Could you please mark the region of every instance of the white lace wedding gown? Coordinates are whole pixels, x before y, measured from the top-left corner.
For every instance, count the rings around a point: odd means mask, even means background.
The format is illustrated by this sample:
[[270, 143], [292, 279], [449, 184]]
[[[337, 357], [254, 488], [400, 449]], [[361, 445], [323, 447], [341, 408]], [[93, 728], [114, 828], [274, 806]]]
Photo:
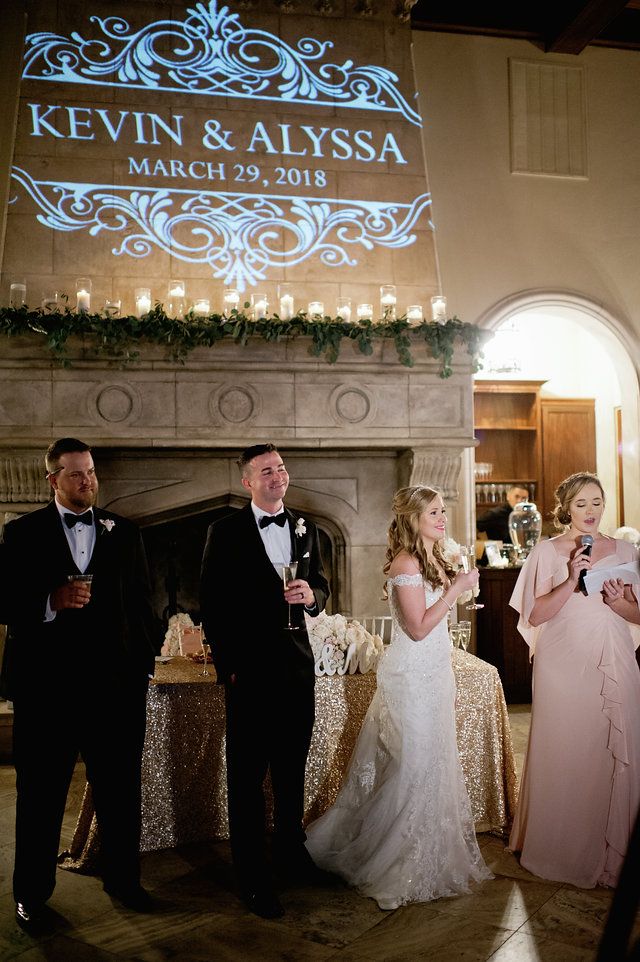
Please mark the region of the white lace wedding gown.
[[[477, 845], [471, 811], [457, 750], [455, 723], [455, 687], [446, 617], [423, 640], [413, 641], [400, 628], [393, 589], [397, 585], [421, 585], [422, 575], [399, 575], [387, 582], [393, 621], [392, 641], [378, 669], [376, 693], [366, 714], [345, 780], [333, 806], [307, 829], [307, 847], [317, 865], [340, 875], [364, 895], [374, 898], [382, 909], [391, 909], [410, 902], [421, 902], [468, 892], [470, 882], [491, 878]], [[427, 606], [433, 605], [443, 591], [425, 585]]]

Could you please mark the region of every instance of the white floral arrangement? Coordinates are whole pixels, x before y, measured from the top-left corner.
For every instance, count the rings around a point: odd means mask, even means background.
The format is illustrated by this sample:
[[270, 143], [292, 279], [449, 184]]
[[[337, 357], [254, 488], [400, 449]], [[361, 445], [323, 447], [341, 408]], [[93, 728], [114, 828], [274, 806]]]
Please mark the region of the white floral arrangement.
[[161, 651], [161, 656], [175, 656], [180, 654], [180, 633], [181, 627], [194, 627], [194, 622], [189, 614], [181, 612], [170, 617], [168, 622], [168, 626]]
[[[449, 564], [458, 570], [462, 568], [462, 550], [460, 544], [450, 537], [445, 537], [441, 543], [441, 553], [444, 560]], [[478, 597], [480, 590], [477, 585], [474, 589], [469, 589], [461, 594], [457, 599], [457, 604], [462, 604], [470, 602], [473, 598]]]
[[315, 662], [315, 673], [319, 676], [364, 673], [376, 670], [380, 658], [384, 650], [384, 645], [380, 636], [369, 633], [360, 622], [347, 619], [341, 614], [329, 615], [323, 612], [315, 618], [305, 615], [310, 642]]

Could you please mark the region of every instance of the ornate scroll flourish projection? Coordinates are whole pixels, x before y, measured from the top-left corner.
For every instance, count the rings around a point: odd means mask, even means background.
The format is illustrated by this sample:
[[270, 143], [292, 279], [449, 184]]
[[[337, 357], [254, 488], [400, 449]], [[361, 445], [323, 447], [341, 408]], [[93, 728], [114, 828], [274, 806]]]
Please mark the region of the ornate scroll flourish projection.
[[91, 22], [98, 24], [105, 39], [85, 39], [75, 30], [67, 37], [49, 32], [31, 33], [26, 40], [24, 78], [81, 84], [133, 87], [211, 95], [318, 104], [401, 113], [411, 123], [421, 127], [421, 117], [406, 101], [397, 89], [398, 77], [386, 68], [374, 65], [356, 66], [351, 59], [339, 64], [320, 62], [333, 46], [331, 41], [321, 42], [310, 37], [301, 38], [294, 48], [267, 31], [242, 27], [237, 14], [231, 15], [227, 7], [217, 8], [216, 0], [210, 0], [209, 4], [198, 3], [187, 11], [186, 21], [158, 20], [136, 31], [121, 17], [90, 17]]
[[327, 267], [356, 266], [358, 246], [371, 250], [376, 246], [402, 248], [416, 241], [412, 231], [420, 215], [431, 203], [430, 193], [421, 194], [408, 204], [380, 201], [366, 201], [165, 189], [161, 188], [140, 188], [34, 180], [24, 169], [13, 167], [13, 176], [28, 192], [43, 212], [36, 217], [44, 226], [63, 231], [87, 230], [93, 237], [104, 231], [128, 232], [113, 254], [144, 258], [155, 246], [186, 262], [209, 264], [215, 277], [242, 291], [265, 279], [269, 270], [293, 266], [316, 254]]

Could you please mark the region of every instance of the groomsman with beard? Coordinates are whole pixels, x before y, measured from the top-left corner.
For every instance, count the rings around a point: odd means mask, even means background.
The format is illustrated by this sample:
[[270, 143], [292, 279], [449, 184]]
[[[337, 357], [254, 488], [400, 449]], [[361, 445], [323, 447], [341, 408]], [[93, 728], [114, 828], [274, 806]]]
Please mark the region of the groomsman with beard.
[[[284, 913], [276, 895], [265, 849], [265, 801], [263, 783], [270, 769], [274, 800], [273, 869], [291, 881], [312, 881], [322, 876], [306, 851], [303, 820], [305, 766], [314, 722], [314, 663], [303, 614], [317, 615], [324, 607], [329, 593], [320, 558], [317, 531], [312, 521], [295, 515], [282, 505], [290, 481], [284, 463], [273, 443], [250, 446], [238, 459], [242, 485], [251, 496], [251, 504], [210, 526], [203, 559], [201, 583], [201, 609], [204, 629], [226, 697], [228, 803], [232, 854], [240, 888], [249, 910], [262, 917], [275, 919]], [[297, 574], [284, 591], [282, 568], [297, 561]]]
[[[4, 596], [2, 608], [9, 627], [2, 672], [2, 694], [14, 700], [13, 747], [17, 781], [15, 868], [13, 882], [17, 921], [25, 928], [36, 929], [45, 916], [45, 904], [54, 891], [59, 840], [68, 789], [79, 752], [85, 763], [100, 831], [102, 870], [105, 891], [128, 909], [149, 912], [153, 903], [140, 884], [141, 761], [146, 721], [146, 693], [157, 647], [145, 554], [138, 528], [125, 518], [96, 508], [98, 482], [89, 445], [74, 438], [62, 438], [50, 445], [45, 457], [46, 473], [54, 495], [49, 505], [7, 523], [3, 533]], [[92, 575], [91, 584], [80, 577]]]

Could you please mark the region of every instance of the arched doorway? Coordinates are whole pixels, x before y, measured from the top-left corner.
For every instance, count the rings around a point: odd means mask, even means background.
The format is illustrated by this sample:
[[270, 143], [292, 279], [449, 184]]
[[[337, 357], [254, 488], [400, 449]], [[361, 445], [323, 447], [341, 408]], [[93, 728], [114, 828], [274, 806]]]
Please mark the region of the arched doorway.
[[[640, 528], [640, 392], [635, 338], [605, 309], [578, 295], [562, 292], [540, 292], [530, 291], [511, 296], [484, 313], [477, 323], [496, 332], [511, 330], [508, 354], [517, 356], [519, 371], [483, 371], [479, 376], [499, 377], [538, 378], [547, 380], [543, 390], [548, 396], [594, 397], [596, 401], [596, 438], [598, 471], [610, 497], [604, 528], [612, 532], [621, 518], [627, 523]], [[497, 336], [487, 348], [487, 358], [500, 347]]]

